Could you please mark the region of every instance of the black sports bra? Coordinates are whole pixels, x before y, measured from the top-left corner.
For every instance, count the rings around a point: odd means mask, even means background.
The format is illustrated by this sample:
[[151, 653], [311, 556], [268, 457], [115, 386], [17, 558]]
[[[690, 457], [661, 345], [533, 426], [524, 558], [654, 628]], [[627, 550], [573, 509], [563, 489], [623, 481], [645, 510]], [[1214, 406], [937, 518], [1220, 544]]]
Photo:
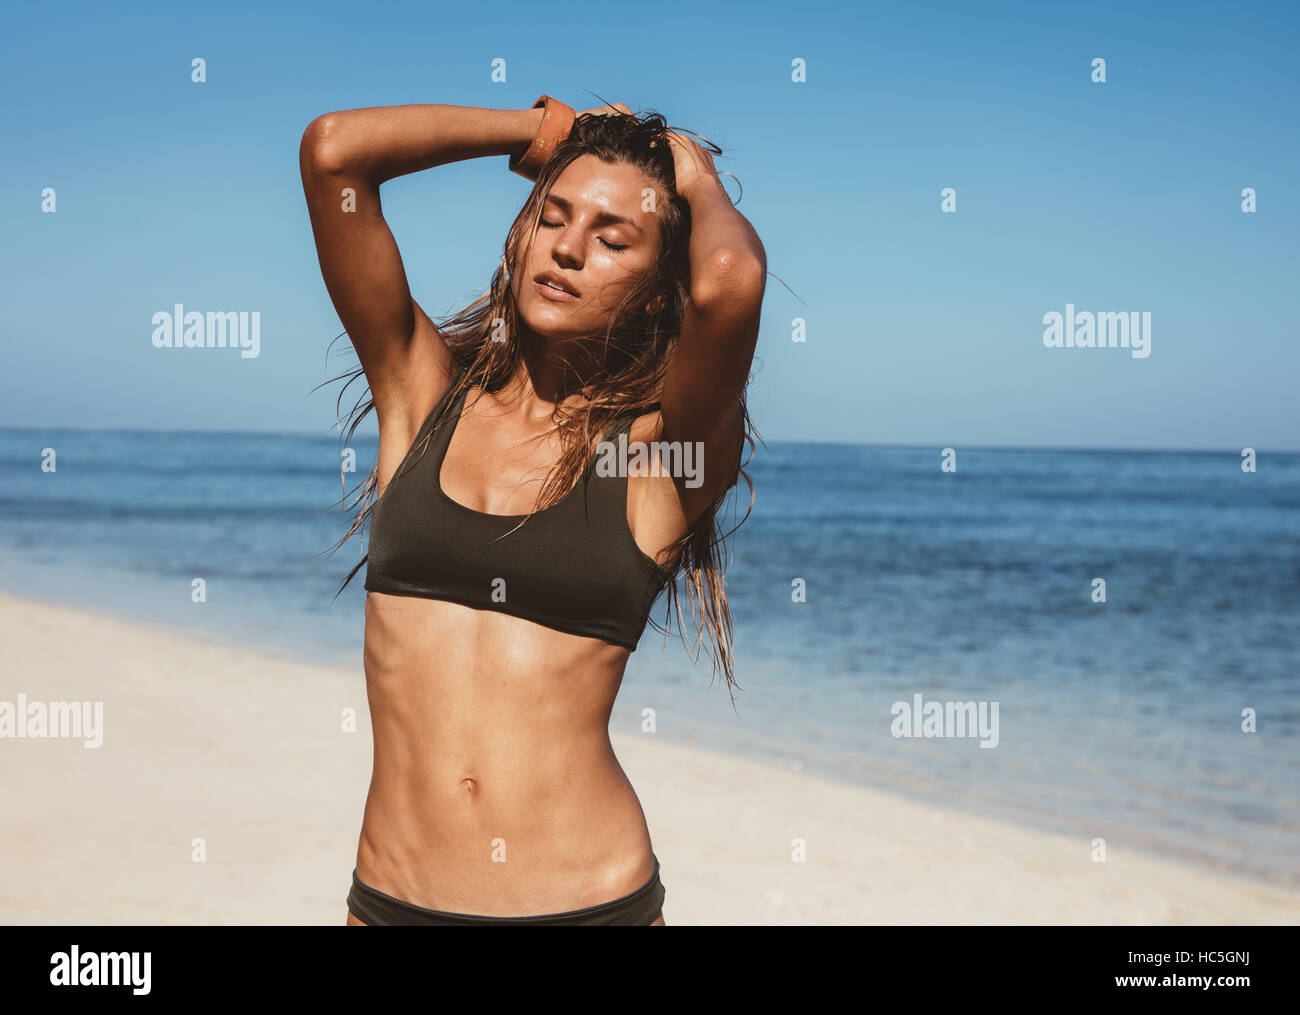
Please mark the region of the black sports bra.
[[365, 590], [383, 593], [446, 600], [517, 616], [557, 630], [603, 639], [635, 650], [653, 603], [676, 569], [659, 566], [636, 543], [626, 520], [627, 476], [598, 476], [592, 461], [569, 495], [554, 505], [533, 515], [521, 528], [502, 539], [524, 516], [483, 514], [455, 502], [443, 492], [439, 479], [445, 454], [463, 409], [468, 388], [461, 391], [447, 421], [434, 432], [424, 453], [412, 462], [415, 451], [465, 372], [464, 366], [423, 424], [372, 513]]

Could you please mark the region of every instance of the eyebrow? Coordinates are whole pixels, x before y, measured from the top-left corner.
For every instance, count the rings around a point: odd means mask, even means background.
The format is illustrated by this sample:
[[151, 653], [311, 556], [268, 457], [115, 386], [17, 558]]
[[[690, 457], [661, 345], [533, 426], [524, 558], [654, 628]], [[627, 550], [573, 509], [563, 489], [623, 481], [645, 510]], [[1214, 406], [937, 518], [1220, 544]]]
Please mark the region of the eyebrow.
[[[635, 222], [629, 218], [604, 211], [599, 211], [595, 217], [597, 224], [615, 224], [626, 225], [634, 229], [640, 234], [644, 235], [644, 230]], [[554, 203], [566, 214], [572, 214], [572, 204], [564, 198], [548, 193], [546, 200]]]

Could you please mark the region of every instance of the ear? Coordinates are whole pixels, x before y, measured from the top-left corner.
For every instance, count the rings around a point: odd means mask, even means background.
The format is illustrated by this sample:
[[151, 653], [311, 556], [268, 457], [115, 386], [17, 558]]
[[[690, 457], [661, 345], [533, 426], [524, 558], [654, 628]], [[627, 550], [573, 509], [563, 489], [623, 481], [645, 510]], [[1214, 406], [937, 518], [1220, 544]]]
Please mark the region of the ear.
[[660, 313], [664, 305], [664, 296], [661, 294], [655, 297], [646, 307], [647, 313], [653, 315]]

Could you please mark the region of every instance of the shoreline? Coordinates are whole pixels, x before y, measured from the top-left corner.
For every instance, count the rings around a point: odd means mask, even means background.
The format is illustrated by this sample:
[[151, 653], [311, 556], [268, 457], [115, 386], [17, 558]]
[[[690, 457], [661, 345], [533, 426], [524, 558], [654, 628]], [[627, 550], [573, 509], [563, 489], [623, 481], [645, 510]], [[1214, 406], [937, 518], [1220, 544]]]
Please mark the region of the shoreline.
[[[0, 808], [10, 819], [14, 839], [0, 878], [0, 919], [7, 923], [179, 923], [342, 924], [372, 759], [362, 668], [298, 662], [274, 650], [226, 645], [211, 634], [122, 620], [105, 610], [33, 602], [0, 592], [0, 630], [8, 651], [0, 701], [103, 701], [107, 727], [98, 749], [67, 740], [0, 742], [21, 777], [0, 788]], [[644, 807], [666, 886], [665, 917], [669, 924], [1227, 924], [1300, 922], [1300, 891], [1149, 854], [1109, 837], [1107, 862], [1092, 862], [1090, 837], [1049, 832], [737, 755], [617, 732], [614, 748]], [[356, 733], [341, 731], [340, 715], [355, 709]], [[799, 842], [806, 844], [807, 862], [790, 861]]]
[[[669, 745], [705, 751], [721, 757], [738, 758], [783, 771], [801, 772], [841, 787], [870, 791], [975, 818], [988, 818], [1035, 832], [1060, 836], [1082, 835], [1131, 836], [1131, 849], [1150, 857], [1178, 862], [1198, 872], [1236, 878], [1264, 888], [1300, 891], [1300, 875], [1288, 875], [1233, 865], [1208, 852], [1176, 845], [1169, 835], [1049, 810], [1037, 816], [1031, 813], [1033, 805], [1007, 798], [993, 798], [988, 811], [961, 800], [952, 788], [918, 775], [893, 784], [852, 779], [815, 754], [804, 754], [799, 743], [782, 744], [776, 749], [787, 757], [779, 763], [765, 757], [757, 746], [740, 743], [734, 729], [708, 727], [702, 732], [713, 732], [725, 746], [699, 746], [695, 736], [669, 741]], [[286, 648], [283, 644], [254, 638], [243, 644], [204, 630], [168, 620], [145, 619], [132, 611], [92, 602], [78, 603], [59, 602], [47, 597], [21, 597], [0, 587], [0, 611], [7, 601], [86, 613], [147, 632], [157, 632], [217, 649], [226, 648], [252, 652], [278, 664], [353, 671], [327, 651], [303, 658], [306, 648]], [[362, 649], [358, 644], [356, 673], [363, 682]], [[615, 703], [614, 716], [634, 707], [621, 700]], [[620, 733], [610, 734], [617, 750]], [[1027, 813], [1011, 813], [1018, 808]], [[914, 788], [916, 797], [907, 795]]]

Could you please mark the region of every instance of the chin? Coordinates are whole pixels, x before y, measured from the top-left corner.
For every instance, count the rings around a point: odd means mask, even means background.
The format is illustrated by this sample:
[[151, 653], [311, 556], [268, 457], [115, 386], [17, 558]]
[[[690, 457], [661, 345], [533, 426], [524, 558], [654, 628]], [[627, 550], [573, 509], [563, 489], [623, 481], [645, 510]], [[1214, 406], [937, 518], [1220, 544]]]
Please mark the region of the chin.
[[533, 332], [542, 338], [556, 340], [567, 338], [573, 334], [571, 322], [566, 320], [549, 305], [541, 307], [534, 306], [523, 307], [516, 303], [516, 315], [521, 322]]

